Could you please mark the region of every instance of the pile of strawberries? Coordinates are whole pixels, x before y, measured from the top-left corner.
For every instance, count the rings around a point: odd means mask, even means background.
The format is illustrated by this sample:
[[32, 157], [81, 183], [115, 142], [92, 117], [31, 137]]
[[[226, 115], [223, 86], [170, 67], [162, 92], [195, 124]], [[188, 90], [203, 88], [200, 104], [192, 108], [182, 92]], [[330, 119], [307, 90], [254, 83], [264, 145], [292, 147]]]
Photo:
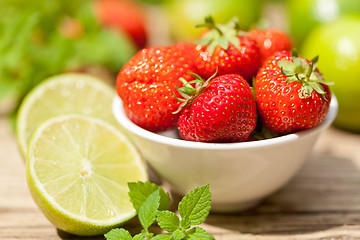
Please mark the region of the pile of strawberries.
[[277, 30], [261, 30], [253, 29], [248, 32], [241, 31], [235, 19], [224, 25], [216, 24], [209, 16], [202, 25], [206, 29], [199, 40], [194, 43], [176, 43], [170, 46], [147, 47], [141, 50], [122, 68], [117, 77], [116, 86], [117, 91], [122, 100], [124, 109], [129, 119], [139, 126], [153, 132], [163, 131], [176, 127], [184, 140], [210, 142], [237, 142], [253, 140], [267, 136], [278, 136], [314, 127], [323, 121], [329, 109], [331, 93], [326, 81], [316, 67], [318, 58], [316, 57], [310, 61], [298, 56], [295, 51], [290, 51], [292, 47], [291, 39], [284, 33]]

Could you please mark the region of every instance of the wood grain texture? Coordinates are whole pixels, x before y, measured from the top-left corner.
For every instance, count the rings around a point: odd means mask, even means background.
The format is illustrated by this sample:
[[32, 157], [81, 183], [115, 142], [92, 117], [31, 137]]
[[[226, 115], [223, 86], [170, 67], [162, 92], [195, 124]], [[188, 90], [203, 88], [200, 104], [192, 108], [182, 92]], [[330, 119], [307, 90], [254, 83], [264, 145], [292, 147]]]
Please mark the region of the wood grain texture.
[[[219, 214], [211, 213], [202, 227], [206, 229], [219, 240], [278, 240], [337, 239], [360, 239], [360, 135], [352, 134], [331, 128], [321, 136], [308, 160], [297, 176], [278, 192], [265, 199], [260, 205], [253, 209], [244, 212], [232, 214]], [[28, 190], [26, 182], [24, 161], [18, 149], [15, 137], [6, 118], [0, 118], [0, 240], [7, 239], [35, 240], [44, 239], [103, 239], [103, 236], [92, 238], [82, 238], [73, 236], [58, 230], [50, 224], [33, 202]], [[139, 225], [135, 220], [124, 226], [135, 234], [139, 231]]]

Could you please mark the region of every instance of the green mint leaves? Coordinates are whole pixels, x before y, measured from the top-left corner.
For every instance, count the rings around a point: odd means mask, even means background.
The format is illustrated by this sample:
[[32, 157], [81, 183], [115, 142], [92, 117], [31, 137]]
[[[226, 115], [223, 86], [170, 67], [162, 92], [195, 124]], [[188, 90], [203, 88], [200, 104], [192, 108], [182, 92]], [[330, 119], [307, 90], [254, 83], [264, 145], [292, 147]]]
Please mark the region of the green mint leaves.
[[159, 190], [160, 199], [160, 203], [159, 210], [163, 210], [168, 209], [170, 203], [170, 199], [169, 194], [155, 184], [148, 182], [129, 182], [128, 185], [130, 191], [129, 194], [131, 203], [132, 202], [133, 206], [137, 212], [138, 214], [140, 206], [144, 203], [148, 196], [157, 190]]
[[140, 207], [138, 212], [138, 216], [141, 224], [146, 232], [148, 232], [148, 228], [153, 224], [156, 219], [157, 212], [160, 204], [160, 197], [159, 190], [156, 190], [156, 191], [149, 195], [142, 205]]
[[105, 235], [106, 239], [109, 240], [131, 240], [133, 239], [129, 232], [127, 230], [123, 229], [114, 229], [112, 230], [106, 234]]
[[[195, 240], [197, 239], [208, 240], [216, 239], [199, 226], [191, 227], [195, 225], [199, 225], [204, 222], [210, 211], [211, 205], [211, 194], [209, 190], [209, 185], [196, 188], [185, 195], [179, 204], [178, 209], [180, 216], [168, 210], [170, 202], [169, 194], [165, 192], [162, 188], [151, 182], [128, 182], [130, 199], [138, 215], [140, 223], [143, 228], [142, 232], [132, 237], [128, 230], [123, 229], [114, 229], [105, 234], [106, 240]], [[150, 232], [149, 229], [156, 221], [158, 226], [169, 234], [160, 234], [156, 235]]]
[[211, 195], [209, 191], [209, 185], [206, 185], [200, 188], [197, 188], [189, 192], [182, 200], [179, 204], [179, 208], [178, 210], [182, 218], [184, 219], [188, 216], [190, 225], [198, 225], [204, 222], [209, 213], [211, 207], [209, 203], [211, 202]]

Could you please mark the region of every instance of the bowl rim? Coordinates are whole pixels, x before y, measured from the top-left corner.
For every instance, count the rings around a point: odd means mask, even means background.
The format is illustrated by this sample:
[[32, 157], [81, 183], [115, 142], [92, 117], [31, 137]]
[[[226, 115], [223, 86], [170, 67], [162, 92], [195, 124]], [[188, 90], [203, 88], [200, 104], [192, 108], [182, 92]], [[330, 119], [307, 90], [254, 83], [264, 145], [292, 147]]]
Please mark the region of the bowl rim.
[[211, 143], [187, 141], [186, 140], [169, 137], [149, 131], [138, 126], [128, 119], [122, 107], [122, 101], [120, 97], [116, 95], [113, 100], [112, 107], [113, 114], [118, 123], [129, 132], [136, 135], [141, 138], [161, 144], [182, 148], [186, 148], [208, 150], [220, 150], [241, 149], [260, 148], [268, 146], [280, 144], [308, 136], [316, 133], [330, 126], [335, 119], [338, 111], [338, 102], [334, 94], [332, 94], [329, 111], [322, 123], [313, 128], [269, 139], [257, 140], [244, 142], [228, 143]]

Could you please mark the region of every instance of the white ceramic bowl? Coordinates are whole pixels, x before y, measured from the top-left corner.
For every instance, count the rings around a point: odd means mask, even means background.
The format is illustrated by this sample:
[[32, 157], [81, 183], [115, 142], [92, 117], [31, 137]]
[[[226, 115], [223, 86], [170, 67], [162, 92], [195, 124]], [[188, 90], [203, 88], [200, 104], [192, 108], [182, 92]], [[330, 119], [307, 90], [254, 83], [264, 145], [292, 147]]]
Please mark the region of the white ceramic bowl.
[[156, 172], [160, 176], [171, 186], [171, 190], [182, 195], [198, 186], [209, 184], [212, 195], [212, 211], [223, 212], [239, 211], [254, 206], [262, 199], [282, 187], [296, 174], [310, 154], [315, 142], [320, 134], [331, 125], [336, 116], [338, 107], [336, 98], [332, 96], [329, 113], [323, 122], [315, 128], [271, 139], [238, 143], [204, 143], [181, 140], [175, 130], [159, 133], [152, 133], [132, 123], [126, 116], [123, 110], [121, 99], [117, 96], [113, 102], [113, 112], [116, 119], [136, 146], [144, 158]]

